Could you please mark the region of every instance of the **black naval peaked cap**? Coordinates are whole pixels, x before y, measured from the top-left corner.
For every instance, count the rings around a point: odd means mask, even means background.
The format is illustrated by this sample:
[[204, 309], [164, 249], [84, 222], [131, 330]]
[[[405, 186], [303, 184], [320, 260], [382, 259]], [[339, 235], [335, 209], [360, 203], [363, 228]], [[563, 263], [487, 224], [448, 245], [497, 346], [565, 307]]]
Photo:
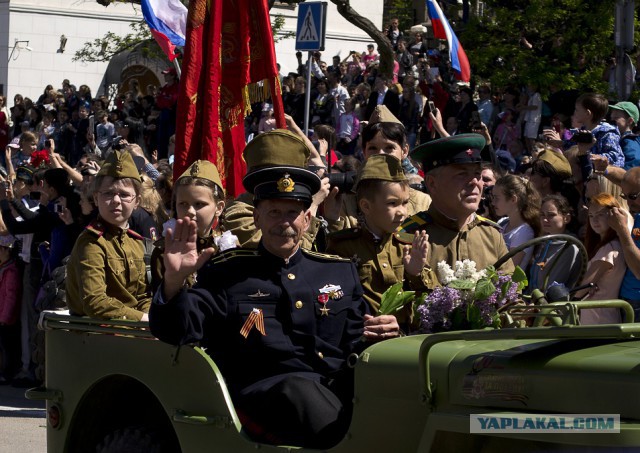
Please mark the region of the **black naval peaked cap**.
[[319, 177], [313, 172], [303, 168], [290, 166], [279, 166], [277, 167], [265, 167], [254, 171], [246, 175], [243, 180], [243, 184], [246, 190], [254, 194], [254, 202], [270, 199], [294, 200], [303, 202], [307, 208], [311, 204], [313, 195], [320, 189], [321, 181]]
[[438, 167], [453, 164], [482, 163], [481, 152], [487, 143], [483, 135], [472, 133], [451, 136], [428, 142], [415, 148], [411, 153], [412, 158], [422, 163], [423, 172], [427, 172]]
[[[254, 195], [254, 202], [269, 199], [285, 199], [301, 201], [308, 207], [311, 203], [313, 195], [320, 189], [321, 181], [317, 174], [303, 167], [307, 164], [310, 151], [303, 140], [289, 131], [275, 130], [260, 135], [249, 144], [245, 150], [245, 159], [250, 170], [243, 179], [243, 184], [246, 190]], [[251, 156], [255, 159], [247, 159]]]

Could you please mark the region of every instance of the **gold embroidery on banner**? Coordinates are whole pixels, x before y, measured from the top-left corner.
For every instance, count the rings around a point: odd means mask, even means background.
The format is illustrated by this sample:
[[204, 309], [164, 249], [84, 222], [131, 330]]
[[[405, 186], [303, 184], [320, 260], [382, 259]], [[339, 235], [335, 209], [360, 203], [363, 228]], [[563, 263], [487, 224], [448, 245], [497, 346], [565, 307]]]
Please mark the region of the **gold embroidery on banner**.
[[188, 11], [188, 17], [187, 19], [192, 28], [197, 28], [203, 24], [204, 24], [207, 12], [210, 6], [208, 0], [191, 0]]

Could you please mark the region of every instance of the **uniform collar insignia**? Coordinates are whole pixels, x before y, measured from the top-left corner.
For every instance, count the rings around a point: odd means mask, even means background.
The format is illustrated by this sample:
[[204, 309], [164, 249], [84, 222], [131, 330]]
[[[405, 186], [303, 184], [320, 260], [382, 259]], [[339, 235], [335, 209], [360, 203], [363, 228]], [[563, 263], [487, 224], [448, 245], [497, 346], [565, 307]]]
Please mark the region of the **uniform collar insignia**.
[[259, 289], [256, 293], [248, 295], [248, 297], [253, 298], [261, 298], [270, 296], [270, 294], [268, 293], [262, 293]]

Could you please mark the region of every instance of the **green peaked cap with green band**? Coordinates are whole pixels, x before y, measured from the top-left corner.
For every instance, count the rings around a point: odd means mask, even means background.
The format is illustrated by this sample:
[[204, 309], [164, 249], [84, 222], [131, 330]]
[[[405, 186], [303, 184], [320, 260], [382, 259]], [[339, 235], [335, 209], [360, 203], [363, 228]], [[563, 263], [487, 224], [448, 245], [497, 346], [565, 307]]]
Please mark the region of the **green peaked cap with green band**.
[[360, 170], [354, 190], [356, 190], [359, 183], [364, 180], [379, 180], [397, 182], [408, 181], [403, 170], [401, 161], [394, 156], [389, 154], [380, 154], [378, 155], [373, 155], [368, 158]]
[[483, 135], [472, 133], [447, 137], [425, 143], [415, 148], [410, 154], [413, 159], [422, 163], [423, 172], [427, 172], [435, 168], [451, 164], [482, 163], [481, 152], [487, 143]]
[[116, 179], [132, 178], [133, 179], [141, 180], [140, 175], [132, 156], [128, 151], [121, 151], [113, 150], [108, 156], [96, 176], [110, 176]]

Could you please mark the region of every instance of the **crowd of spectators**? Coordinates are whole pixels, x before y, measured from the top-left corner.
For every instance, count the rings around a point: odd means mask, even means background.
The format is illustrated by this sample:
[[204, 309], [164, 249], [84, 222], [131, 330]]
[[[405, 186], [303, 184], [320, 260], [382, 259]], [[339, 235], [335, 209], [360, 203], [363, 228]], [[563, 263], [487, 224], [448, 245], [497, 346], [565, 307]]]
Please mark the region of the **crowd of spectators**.
[[[635, 173], [640, 156], [640, 139], [636, 132], [639, 117], [637, 105], [627, 102], [611, 105], [603, 95], [557, 91], [545, 93], [532, 82], [499, 87], [484, 83], [458, 83], [443, 49], [429, 47], [422, 33], [403, 33], [394, 19], [386, 32], [393, 45], [396, 56], [392, 76], [381, 74], [375, 46], [328, 59], [317, 51], [306, 63], [298, 53], [298, 70], [281, 77], [284, 107], [291, 129], [298, 133], [310, 127], [310, 141], [319, 160], [331, 172], [351, 178], [365, 158], [361, 135], [377, 106], [383, 105], [404, 127], [408, 149], [442, 137], [473, 132], [483, 135], [488, 143], [482, 175], [485, 190], [479, 214], [499, 223], [511, 249], [541, 234], [566, 233], [587, 241], [590, 262], [585, 280], [578, 281], [579, 253], [552, 240], [519, 254], [515, 259], [537, 285], [560, 284], [569, 287], [591, 283], [581, 296], [595, 299], [615, 295], [621, 287], [629, 289], [625, 298], [638, 305], [640, 285], [627, 261], [629, 243], [620, 225], [632, 225], [640, 189], [630, 193], [627, 179], [640, 185], [640, 178]], [[2, 187], [0, 191], [0, 294], [13, 294], [0, 299], [0, 341], [5, 358], [0, 366], [0, 380], [12, 379], [15, 385], [30, 385], [43, 376], [38, 370], [36, 321], [37, 310], [51, 306], [46, 287], [71, 251], [77, 236], [97, 216], [90, 184], [106, 156], [115, 149], [130, 152], [143, 179], [141, 205], [132, 215], [128, 226], [150, 242], [160, 238], [164, 222], [172, 218], [172, 150], [178, 82], [176, 72], [168, 68], [163, 87], [148, 86], [143, 90], [133, 78], [113, 103], [103, 96], [93, 97], [86, 84], [77, 88], [66, 79], [58, 90], [49, 84], [36, 101], [17, 94], [11, 106], [0, 96], [0, 141], [6, 153], [0, 153]], [[255, 104], [245, 123], [247, 140], [276, 128], [272, 103]], [[402, 166], [414, 189], [424, 190], [420, 165], [405, 154]], [[309, 124], [304, 124], [305, 93], [310, 90]], [[615, 207], [618, 223], [606, 220]], [[307, 86], [306, 73], [310, 65], [312, 86]], [[322, 240], [317, 239], [315, 247], [323, 252]], [[324, 206], [318, 206], [317, 216], [322, 217]]]

